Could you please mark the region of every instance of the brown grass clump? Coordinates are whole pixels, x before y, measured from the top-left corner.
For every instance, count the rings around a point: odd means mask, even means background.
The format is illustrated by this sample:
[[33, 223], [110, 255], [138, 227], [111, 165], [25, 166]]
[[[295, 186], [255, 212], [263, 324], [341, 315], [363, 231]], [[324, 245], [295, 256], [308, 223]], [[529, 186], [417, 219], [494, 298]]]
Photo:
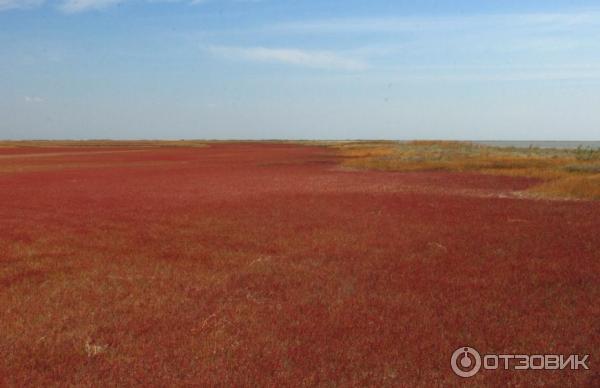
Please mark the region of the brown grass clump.
[[344, 159], [343, 165], [353, 168], [385, 170], [386, 171], [413, 171], [434, 170], [468, 172], [538, 178], [543, 182], [529, 190], [537, 194], [565, 197], [595, 199], [600, 199], [600, 150], [578, 148], [574, 150], [563, 149], [517, 148], [508, 148], [494, 147], [464, 142], [438, 141], [414, 141], [410, 142], [348, 142], [334, 145]]

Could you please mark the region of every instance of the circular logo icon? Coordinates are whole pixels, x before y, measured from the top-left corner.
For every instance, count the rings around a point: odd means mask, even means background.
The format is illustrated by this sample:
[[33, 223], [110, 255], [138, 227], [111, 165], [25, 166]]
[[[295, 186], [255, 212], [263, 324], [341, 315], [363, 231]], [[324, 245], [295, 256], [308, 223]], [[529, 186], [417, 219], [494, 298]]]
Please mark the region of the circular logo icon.
[[478, 351], [470, 347], [460, 347], [452, 354], [451, 361], [451, 365], [452, 369], [456, 375], [466, 378], [471, 377], [478, 373], [481, 367], [481, 357]]

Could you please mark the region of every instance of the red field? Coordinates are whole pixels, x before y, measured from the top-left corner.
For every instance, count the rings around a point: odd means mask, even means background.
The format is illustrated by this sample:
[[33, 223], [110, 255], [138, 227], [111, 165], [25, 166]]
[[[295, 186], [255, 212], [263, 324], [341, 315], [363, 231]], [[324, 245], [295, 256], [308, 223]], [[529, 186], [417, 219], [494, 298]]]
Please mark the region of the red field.
[[[600, 201], [527, 200], [515, 192], [535, 183], [531, 179], [481, 175], [473, 173], [352, 171], [341, 168], [332, 149], [285, 144], [217, 143], [201, 148], [120, 148], [0, 149], [0, 386], [76, 385], [81, 386], [161, 386], [184, 385], [255, 386], [374, 386], [455, 385], [465, 382], [477, 385], [600, 385]], [[454, 375], [449, 364], [453, 350], [466, 345], [494, 354], [590, 354], [588, 371], [483, 371], [466, 381]]]

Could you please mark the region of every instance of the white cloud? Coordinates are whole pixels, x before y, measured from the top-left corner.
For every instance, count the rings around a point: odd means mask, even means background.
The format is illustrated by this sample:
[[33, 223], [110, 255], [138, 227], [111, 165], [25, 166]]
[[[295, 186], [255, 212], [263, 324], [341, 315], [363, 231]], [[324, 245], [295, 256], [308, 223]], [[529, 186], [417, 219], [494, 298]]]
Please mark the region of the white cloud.
[[266, 28], [273, 31], [293, 33], [366, 33], [407, 32], [415, 31], [419, 32], [431, 30], [443, 30], [461, 28], [486, 28], [502, 26], [558, 29], [584, 25], [600, 25], [600, 10], [586, 10], [577, 12], [561, 13], [527, 13], [505, 14], [475, 14], [460, 16], [441, 16], [419, 17], [421, 16], [329, 19], [277, 23]]
[[[135, 1], [133, 0], [63, 0], [59, 4], [58, 8], [65, 13], [80, 13], [88, 11], [101, 10], [126, 1]], [[29, 9], [36, 8], [44, 4], [47, 0], [0, 0], [0, 12], [2, 11], [16, 9]], [[154, 3], [159, 3], [163, 2], [170, 3], [182, 3], [192, 5], [197, 5], [207, 3], [213, 0], [135, 0], [139, 2]], [[238, 2], [257, 2], [263, 0], [231, 0]]]
[[280, 63], [313, 68], [330, 69], [334, 69], [354, 71], [363, 70], [368, 67], [365, 62], [355, 59], [342, 56], [334, 52], [328, 51], [311, 51], [296, 49], [283, 48], [245, 47], [211, 46], [207, 50], [214, 54], [229, 58], [246, 60], [260, 62], [267, 62]]
[[34, 8], [39, 6], [43, 4], [44, 0], [0, 0], [0, 11], [14, 9], [25, 9]]
[[[70, 13], [78, 13], [96, 10], [101, 10], [129, 0], [64, 0], [60, 8], [63, 12]], [[142, 0], [148, 3], [186, 3], [192, 5], [204, 4], [212, 0]], [[10, 1], [8, 0], [0, 0], [1, 1]]]
[[121, 2], [124, 0], [65, 0], [60, 7], [63, 12], [70, 13], [76, 13], [83, 12], [91, 10], [98, 10], [103, 9]]
[[[342, 33], [355, 32], [359, 33], [364, 32], [387, 32], [408, 31], [421, 30], [428, 25], [432, 24], [432, 20], [427, 19], [405, 18], [349, 18], [345, 19], [332, 19], [303, 21], [279, 23], [274, 24], [266, 29], [279, 32], [302, 33]], [[434, 24], [439, 25], [444, 23], [441, 19], [437, 19]]]
[[571, 26], [587, 24], [598, 24], [600, 21], [600, 13], [597, 9], [591, 11], [587, 11], [560, 13], [527, 13], [515, 15], [503, 15], [505, 18], [514, 19], [519, 22], [528, 24], [562, 26]]
[[42, 97], [36, 96], [25, 96], [24, 98], [25, 102], [30, 103], [39, 103], [44, 102], [44, 99]]

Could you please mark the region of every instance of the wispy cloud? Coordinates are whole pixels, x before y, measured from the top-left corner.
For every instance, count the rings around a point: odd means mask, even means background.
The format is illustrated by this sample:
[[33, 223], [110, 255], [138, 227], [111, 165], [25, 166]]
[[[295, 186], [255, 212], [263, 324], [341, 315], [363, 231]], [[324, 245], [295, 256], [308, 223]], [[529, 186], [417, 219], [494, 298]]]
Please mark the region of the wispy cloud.
[[289, 40], [307, 35], [322, 36], [324, 40], [338, 39], [345, 44], [351, 42], [359, 46], [352, 48], [345, 47], [344, 54], [368, 60], [372, 68], [379, 68], [384, 65], [452, 63], [462, 64], [481, 63], [489, 64], [510, 62], [523, 64], [531, 62], [552, 63], [579, 61], [583, 63], [593, 61], [600, 46], [600, 9], [589, 9], [558, 13], [471, 14], [465, 15], [339, 18], [275, 23], [263, 27], [262, 33], [267, 36], [273, 35], [282, 36]]
[[561, 28], [585, 25], [600, 25], [600, 10], [586, 10], [577, 12], [563, 13], [530, 13], [508, 14], [485, 14], [433, 16], [382, 17], [360, 18], [347, 18], [299, 21], [276, 23], [267, 27], [267, 29], [280, 32], [295, 33], [366, 33], [401, 32], [451, 29], [469, 27], [484, 27], [493, 28], [503, 25], [510, 25], [516, 27]]
[[206, 49], [213, 54], [228, 58], [245, 60], [259, 62], [264, 62], [281, 63], [285, 64], [312, 68], [331, 69], [354, 71], [365, 70], [368, 66], [365, 62], [353, 58], [349, 58], [331, 51], [313, 51], [296, 49], [284, 48], [246, 47], [214, 46], [210, 46]]
[[26, 9], [38, 7], [44, 3], [44, 0], [0, 0], [0, 11], [6, 10], [17, 9]]
[[[120, 3], [137, 1], [135, 0], [64, 0], [60, 7], [63, 12], [70, 13], [79, 13], [105, 9]], [[147, 3], [180, 3], [192, 5], [197, 5], [210, 2], [212, 0], [137, 0], [138, 2]], [[0, 0], [1, 1], [10, 1], [8, 0]]]
[[124, 0], [65, 0], [60, 7], [61, 10], [67, 13], [76, 13], [88, 11], [93, 10], [100, 10], [119, 3]]
[[[64, 0], [60, 8], [63, 12], [70, 13], [79, 13], [88, 11], [101, 10], [120, 3], [137, 1], [143, 3], [176, 3], [192, 5], [200, 5], [217, 1], [215, 0]], [[264, 1], [262, 0], [230, 0], [228, 1], [239, 3], [256, 3]], [[0, 0], [0, 2], [5, 1], [19, 1], [17, 0]], [[45, 1], [43, 0], [28, 0], [31, 1]]]
[[340, 33], [355, 32], [359, 33], [368, 32], [383, 32], [406, 31], [421, 30], [427, 26], [440, 26], [453, 24], [452, 20], [439, 18], [434, 20], [423, 18], [392, 18], [383, 17], [379, 18], [354, 18], [313, 20], [276, 23], [267, 27], [268, 30], [290, 33]]
[[24, 100], [26, 103], [39, 103], [44, 102], [44, 99], [42, 97], [38, 96], [26, 96], [25, 95]]

